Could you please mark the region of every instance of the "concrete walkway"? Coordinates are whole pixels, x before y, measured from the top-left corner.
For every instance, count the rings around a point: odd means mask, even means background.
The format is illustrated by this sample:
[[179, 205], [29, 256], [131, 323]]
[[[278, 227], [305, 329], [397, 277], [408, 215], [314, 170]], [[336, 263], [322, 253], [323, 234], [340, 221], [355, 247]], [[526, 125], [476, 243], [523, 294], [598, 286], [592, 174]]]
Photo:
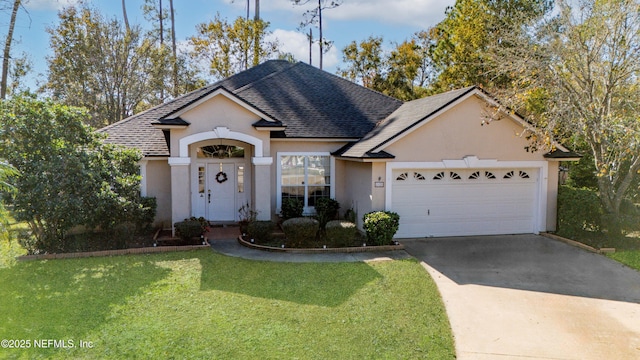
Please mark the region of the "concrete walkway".
[[412, 258], [403, 250], [372, 252], [350, 253], [301, 254], [297, 253], [274, 252], [252, 249], [246, 247], [241, 245], [235, 240], [210, 240], [211, 246], [217, 252], [230, 256], [254, 260], [281, 262], [349, 262], [372, 261], [386, 260], [405, 259]]
[[458, 359], [640, 359], [640, 273], [603, 256], [587, 252], [554, 240], [534, 235], [470, 237], [403, 241], [407, 252], [419, 259], [436, 282], [444, 300], [455, 338]]
[[403, 259], [413, 258], [403, 250], [351, 253], [331, 253], [305, 254], [278, 252], [272, 252], [248, 248], [239, 244], [236, 238], [238, 235], [237, 229], [234, 231], [229, 231], [226, 236], [220, 232], [209, 239], [212, 249], [220, 253], [230, 256], [254, 260], [281, 262], [352, 262]]

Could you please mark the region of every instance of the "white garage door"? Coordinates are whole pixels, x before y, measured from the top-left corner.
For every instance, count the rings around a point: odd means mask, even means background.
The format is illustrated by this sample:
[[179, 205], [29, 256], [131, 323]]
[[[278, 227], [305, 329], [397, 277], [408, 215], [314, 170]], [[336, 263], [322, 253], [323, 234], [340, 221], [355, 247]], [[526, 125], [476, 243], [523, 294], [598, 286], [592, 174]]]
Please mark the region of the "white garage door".
[[538, 169], [467, 169], [463, 170], [403, 169], [393, 171], [392, 192], [392, 209], [400, 215], [400, 225], [396, 238], [416, 237], [509, 234], [535, 232], [535, 224], [537, 203]]

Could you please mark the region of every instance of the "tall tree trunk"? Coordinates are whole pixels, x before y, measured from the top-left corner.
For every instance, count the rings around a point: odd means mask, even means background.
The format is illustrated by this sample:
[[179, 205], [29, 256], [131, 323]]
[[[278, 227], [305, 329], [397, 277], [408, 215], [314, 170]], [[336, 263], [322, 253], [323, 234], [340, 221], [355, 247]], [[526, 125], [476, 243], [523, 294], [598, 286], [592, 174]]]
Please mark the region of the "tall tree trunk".
[[260, 0], [255, 0], [254, 29], [254, 57], [253, 62], [252, 62], [254, 66], [258, 64], [259, 62], [260, 46], [259, 37], [257, 34], [257, 30], [258, 24], [257, 24], [260, 20]]
[[318, 8], [319, 30], [319, 69], [322, 70], [323, 68], [323, 42], [322, 17], [322, 13], [321, 0], [318, 0]]
[[[158, 10], [159, 18], [159, 25], [160, 47], [164, 52], [164, 34], [162, 6], [162, 0], [159, 0], [159, 12]], [[164, 101], [165, 93], [164, 88], [165, 90], [164, 77], [165, 73], [164, 68], [164, 63], [163, 65], [162, 74], [163, 80], [160, 89], [160, 98], [163, 103]]]
[[0, 87], [0, 99], [5, 99], [7, 90], [7, 83], [9, 67], [10, 53], [11, 44], [13, 39], [13, 34], [18, 10], [22, 0], [15, 0], [13, 6], [8, 32], [6, 37], [4, 50], [3, 55], [2, 71]]
[[171, 26], [172, 48], [172, 62], [173, 84], [173, 96], [176, 97], [178, 96], [178, 76], [177, 53], [176, 41], [175, 28], [175, 20], [174, 13], [173, 0], [169, 0], [171, 21]]
[[257, 20], [255, 21], [260, 20], [260, 0], [255, 0], [255, 10], [254, 19]]
[[159, 27], [160, 43], [161, 47], [164, 43], [164, 36], [163, 31], [164, 31], [163, 27], [163, 23], [162, 4], [162, 0], [159, 0], [159, 13], [158, 11], [159, 17]]
[[308, 35], [309, 41], [309, 65], [312, 65], [312, 53], [313, 39], [312, 28], [310, 28], [309, 31], [309, 37]]
[[122, 0], [122, 4], [123, 18], [125, 25], [125, 26], [127, 33], [130, 33], [130, 27], [129, 23], [126, 9], [125, 0]]

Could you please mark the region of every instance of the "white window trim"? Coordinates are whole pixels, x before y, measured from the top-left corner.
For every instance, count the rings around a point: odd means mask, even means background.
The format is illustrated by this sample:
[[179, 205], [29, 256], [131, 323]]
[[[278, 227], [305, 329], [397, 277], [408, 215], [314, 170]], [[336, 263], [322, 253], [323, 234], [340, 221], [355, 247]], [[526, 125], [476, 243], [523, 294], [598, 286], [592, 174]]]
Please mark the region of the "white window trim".
[[[276, 199], [276, 212], [280, 214], [282, 202], [282, 192], [281, 188], [282, 186], [281, 179], [282, 163], [281, 161], [283, 156], [328, 156], [330, 160], [330, 168], [331, 172], [330, 181], [330, 198], [335, 199], [335, 180], [336, 176], [335, 171], [335, 157], [331, 156], [330, 152], [277, 152], [276, 157], [277, 158], [276, 187], [277, 194]], [[305, 207], [304, 212], [305, 215], [311, 215], [315, 214], [315, 207]], [[307, 170], [305, 167], [305, 176]], [[304, 185], [308, 187], [308, 184]]]
[[386, 182], [390, 185], [385, 187], [385, 210], [390, 211], [394, 211], [391, 207], [393, 194], [392, 190], [393, 176], [393, 171], [397, 169], [467, 169], [471, 168], [476, 169], [514, 169], [531, 168], [538, 169], [537, 189], [536, 200], [536, 210], [534, 222], [534, 233], [546, 232], [547, 199], [548, 165], [548, 161], [501, 161], [494, 159], [479, 159], [474, 156], [468, 156], [461, 160], [444, 160], [440, 162], [388, 162], [386, 168]]

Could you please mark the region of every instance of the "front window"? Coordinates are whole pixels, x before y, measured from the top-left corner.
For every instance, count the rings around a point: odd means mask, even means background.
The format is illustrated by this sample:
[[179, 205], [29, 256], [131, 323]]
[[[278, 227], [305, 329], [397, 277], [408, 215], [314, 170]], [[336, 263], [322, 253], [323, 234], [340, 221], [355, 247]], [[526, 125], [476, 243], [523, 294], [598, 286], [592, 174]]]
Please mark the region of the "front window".
[[317, 199], [325, 197], [327, 198], [331, 197], [332, 183], [332, 178], [331, 158], [328, 154], [316, 155], [280, 155], [279, 171], [280, 180], [279, 205], [281, 205], [283, 199], [292, 198], [298, 199], [302, 201], [306, 210], [309, 210], [315, 206]]
[[198, 158], [244, 158], [244, 148], [238, 146], [228, 145], [210, 145], [208, 146], [198, 147], [196, 153]]

